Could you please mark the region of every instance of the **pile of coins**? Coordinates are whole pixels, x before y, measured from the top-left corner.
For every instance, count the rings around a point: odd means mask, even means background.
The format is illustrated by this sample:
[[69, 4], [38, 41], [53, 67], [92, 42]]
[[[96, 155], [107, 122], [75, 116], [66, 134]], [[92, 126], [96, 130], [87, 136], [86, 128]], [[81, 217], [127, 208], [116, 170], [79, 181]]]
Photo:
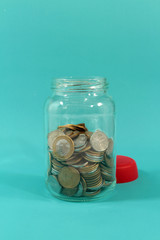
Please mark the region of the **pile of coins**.
[[114, 144], [112, 139], [107, 137], [105, 133], [99, 130], [92, 132], [88, 131], [84, 123], [81, 123], [76, 125], [72, 124], [68, 124], [63, 126], [59, 126], [56, 130], [53, 131], [48, 134], [48, 145], [49, 159], [48, 178], [48, 182], [54, 192], [68, 196], [77, 197], [89, 196], [91, 197], [99, 193], [112, 184], [115, 179], [114, 172], [113, 149]]

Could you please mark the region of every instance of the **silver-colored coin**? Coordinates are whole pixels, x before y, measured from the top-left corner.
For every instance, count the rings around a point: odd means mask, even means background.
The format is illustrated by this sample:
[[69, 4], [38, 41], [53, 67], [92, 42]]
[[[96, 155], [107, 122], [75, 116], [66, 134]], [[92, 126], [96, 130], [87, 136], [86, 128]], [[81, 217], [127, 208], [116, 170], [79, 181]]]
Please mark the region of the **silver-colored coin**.
[[115, 167], [114, 166], [114, 161], [113, 157], [110, 157], [107, 155], [106, 154], [104, 160], [106, 165], [111, 168]]
[[99, 130], [95, 130], [97, 131], [93, 133], [90, 139], [90, 142], [93, 149], [99, 152], [104, 151], [108, 148], [108, 145], [109, 143], [107, 135], [103, 132]]
[[48, 182], [52, 188], [54, 192], [55, 191], [56, 193], [60, 193], [62, 188], [58, 181], [56, 176], [52, 175], [51, 174], [48, 178]]
[[54, 175], [58, 175], [59, 173], [60, 172], [55, 169], [53, 167], [51, 170], [51, 174]]
[[114, 143], [112, 138], [109, 138], [108, 141], [109, 141], [108, 148], [106, 150], [106, 154], [109, 155], [113, 152], [113, 149]]
[[84, 155], [84, 159], [90, 162], [92, 162], [99, 163], [103, 161], [103, 159], [94, 159], [92, 156], [92, 158], [85, 156]]
[[75, 148], [75, 150], [73, 151], [78, 152], [79, 152], [83, 150], [87, 145], [87, 143], [85, 144], [81, 147], [77, 148], [79, 147]]
[[53, 143], [58, 136], [64, 136], [65, 135], [64, 132], [59, 129], [58, 129], [54, 131], [53, 131], [48, 134], [48, 145], [50, 149], [53, 149]]
[[73, 167], [78, 168], [84, 167], [89, 164], [87, 163], [89, 162], [84, 162], [84, 160], [81, 160], [81, 161], [75, 164], [72, 164]]
[[91, 155], [86, 152], [85, 155], [92, 159], [94, 159], [103, 160], [104, 158], [104, 156], [103, 155], [99, 157], [97, 156]]
[[75, 148], [79, 148], [85, 145], [87, 141], [87, 136], [84, 134], [79, 134], [79, 136], [75, 139], [74, 140], [74, 144]]
[[71, 149], [71, 145], [69, 141], [67, 140], [69, 139], [61, 138], [63, 139], [59, 139], [56, 143], [56, 147], [55, 145], [56, 149], [56, 154], [57, 152], [58, 156], [63, 158], [65, 157], [70, 153]]

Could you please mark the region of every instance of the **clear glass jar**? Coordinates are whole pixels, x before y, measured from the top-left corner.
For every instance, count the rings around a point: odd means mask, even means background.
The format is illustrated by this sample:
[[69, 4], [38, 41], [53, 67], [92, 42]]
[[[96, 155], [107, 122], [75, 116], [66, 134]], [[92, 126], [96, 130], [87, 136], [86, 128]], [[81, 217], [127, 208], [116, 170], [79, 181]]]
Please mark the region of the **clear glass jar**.
[[46, 103], [45, 116], [46, 114], [46, 136], [47, 158], [46, 183], [49, 190], [55, 197], [66, 200], [73, 201], [87, 201], [107, 196], [109, 191], [114, 189], [116, 183], [115, 176], [114, 145], [115, 123], [115, 108], [114, 103], [111, 97], [107, 95], [107, 82], [105, 78], [100, 77], [76, 78], [71, 77], [67, 78], [53, 79], [52, 88], [53, 93]]

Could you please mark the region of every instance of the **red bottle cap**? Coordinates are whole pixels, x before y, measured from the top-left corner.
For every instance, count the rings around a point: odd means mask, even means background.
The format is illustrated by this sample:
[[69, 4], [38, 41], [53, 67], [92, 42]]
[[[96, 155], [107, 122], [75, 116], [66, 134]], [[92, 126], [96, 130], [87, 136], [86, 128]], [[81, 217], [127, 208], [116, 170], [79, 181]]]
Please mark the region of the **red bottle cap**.
[[138, 171], [136, 162], [132, 158], [125, 156], [117, 155], [116, 160], [116, 182], [119, 183], [124, 183], [133, 181], [137, 179], [138, 177]]

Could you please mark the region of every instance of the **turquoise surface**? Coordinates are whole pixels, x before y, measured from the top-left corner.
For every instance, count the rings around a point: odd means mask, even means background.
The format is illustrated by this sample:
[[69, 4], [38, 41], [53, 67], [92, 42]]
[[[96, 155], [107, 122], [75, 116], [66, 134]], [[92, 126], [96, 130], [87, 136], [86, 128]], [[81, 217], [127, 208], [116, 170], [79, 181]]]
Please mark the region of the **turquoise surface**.
[[[87, 0], [75, 1], [49, 0], [45, 1], [37, 0], [0, 0], [0, 7], [0, 240], [6, 240], [10, 239], [21, 240], [36, 239], [40, 240], [49, 239], [80, 239], [110, 239], [137, 240], [148, 239], [159, 240], [160, 236], [159, 224], [160, 206], [160, 145], [159, 141], [160, 131], [159, 93], [160, 85], [160, 2], [156, 0], [113, 1], [103, 0]], [[77, 76], [96, 75], [106, 76], [110, 84], [109, 94], [113, 96], [116, 103], [117, 124], [116, 129], [117, 144], [116, 148], [117, 154], [127, 155], [135, 159], [139, 170], [139, 178], [135, 181], [130, 183], [117, 185], [115, 193], [110, 199], [99, 202], [85, 203], [69, 203], [52, 198], [45, 189], [44, 180], [44, 169], [45, 165], [44, 150], [43, 108], [45, 99], [50, 95], [50, 83], [52, 78], [66, 75], [73, 75]]]

